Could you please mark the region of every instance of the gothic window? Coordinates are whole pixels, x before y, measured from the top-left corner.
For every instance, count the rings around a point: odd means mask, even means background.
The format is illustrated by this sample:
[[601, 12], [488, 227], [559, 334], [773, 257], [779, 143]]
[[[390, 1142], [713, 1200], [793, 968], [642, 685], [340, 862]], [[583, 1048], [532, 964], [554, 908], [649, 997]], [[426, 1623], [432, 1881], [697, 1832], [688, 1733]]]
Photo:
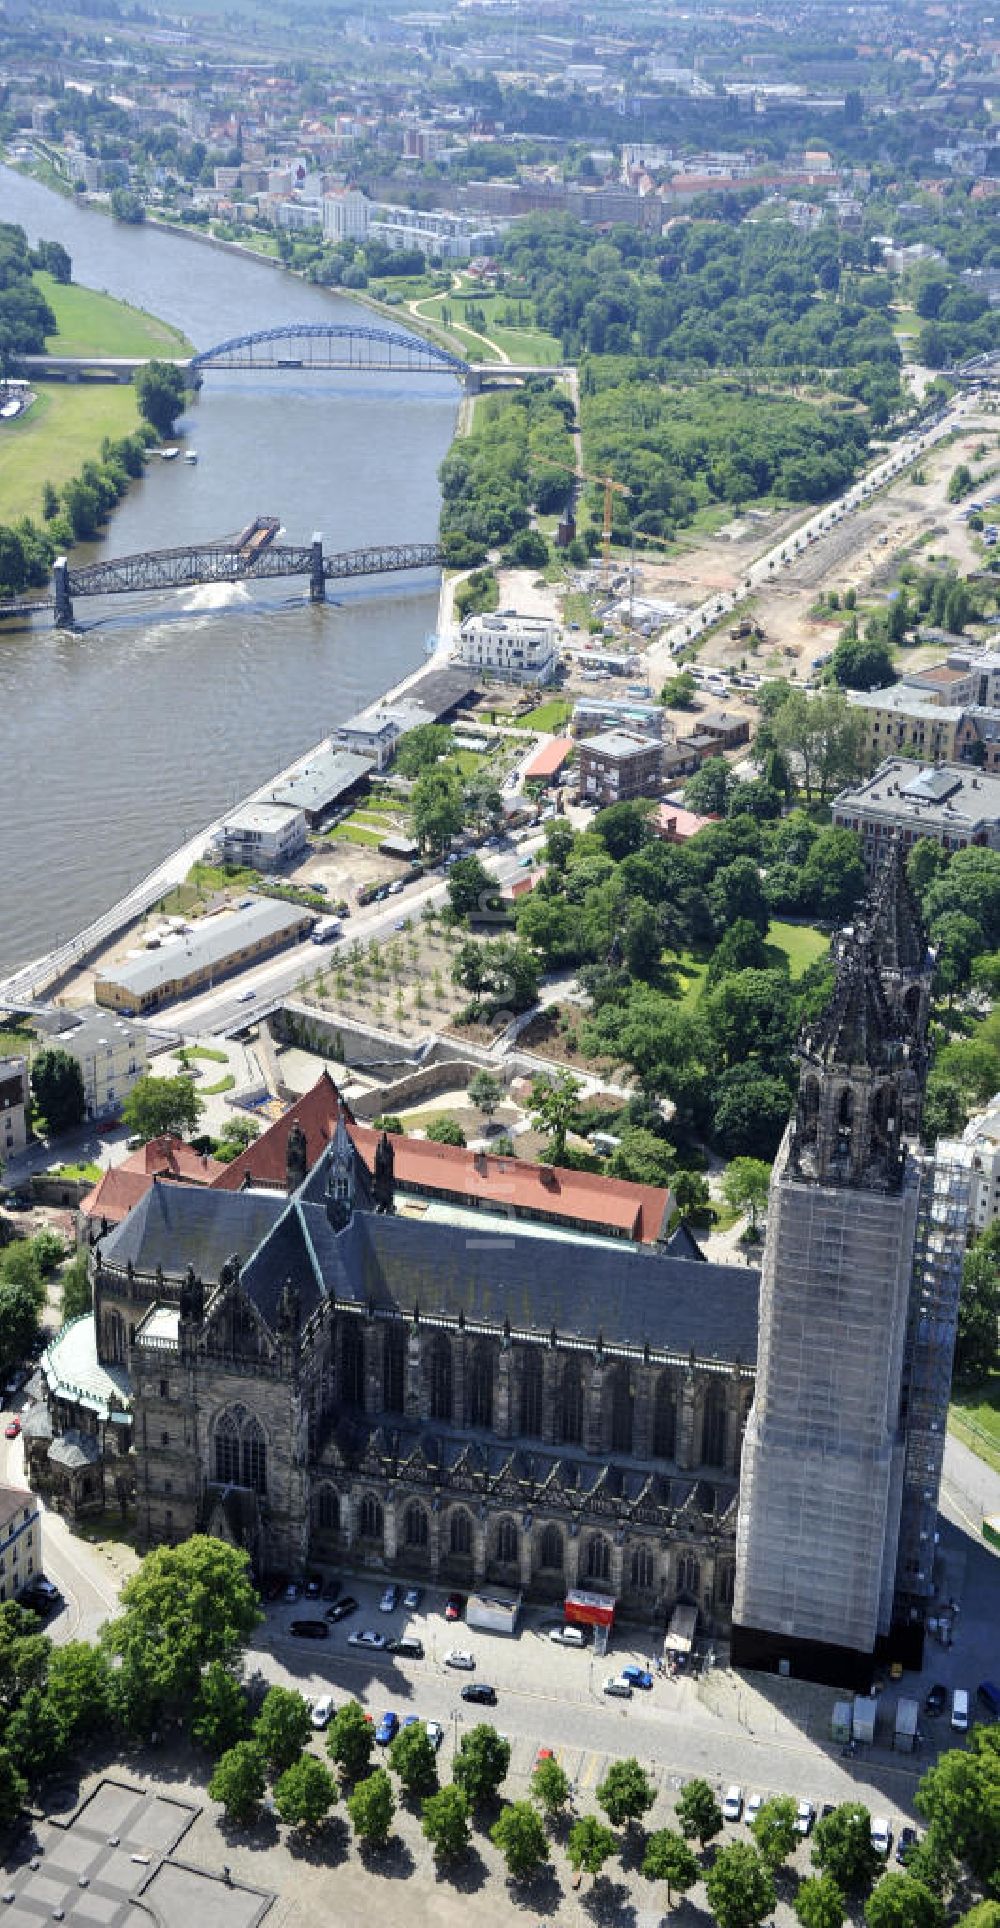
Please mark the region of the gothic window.
[[675, 1386], [671, 1372], [665, 1371], [658, 1376], [655, 1389], [653, 1413], [653, 1433], [652, 1448], [654, 1456], [665, 1459], [674, 1459], [676, 1452], [677, 1410]]
[[522, 1368], [519, 1430], [522, 1435], [530, 1437], [541, 1436], [543, 1428], [543, 1379], [544, 1369], [541, 1355], [533, 1348], [527, 1348], [522, 1355]]
[[727, 1561], [720, 1566], [718, 1578], [718, 1598], [721, 1605], [725, 1607], [731, 1607], [734, 1599], [735, 1583], [735, 1562]]
[[430, 1386], [432, 1419], [450, 1423], [452, 1418], [452, 1360], [450, 1339], [441, 1332], [435, 1334], [430, 1347]]
[[346, 1317], [341, 1322], [341, 1396], [344, 1405], [364, 1408], [364, 1356], [363, 1335], [359, 1319]]
[[683, 1554], [678, 1562], [677, 1573], [677, 1590], [679, 1595], [686, 1594], [692, 1595], [697, 1599], [700, 1587], [700, 1564], [692, 1554]]
[[242, 1436], [242, 1459], [243, 1485], [260, 1495], [265, 1494], [267, 1489], [266, 1474], [266, 1447], [263, 1432], [258, 1422], [252, 1416], [244, 1425]]
[[636, 1591], [651, 1591], [654, 1583], [654, 1563], [652, 1554], [647, 1547], [639, 1547], [632, 1553], [630, 1571], [632, 1589]]
[[502, 1518], [498, 1525], [496, 1543], [496, 1557], [499, 1564], [512, 1565], [517, 1563], [519, 1555], [519, 1536], [517, 1527], [510, 1518]]
[[914, 984], [906, 992], [903, 1001], [903, 1010], [911, 1028], [915, 1030], [920, 1016], [921, 1002], [921, 990], [919, 986]]
[[426, 1548], [429, 1538], [429, 1524], [426, 1510], [416, 1502], [412, 1502], [407, 1507], [404, 1515], [403, 1534], [405, 1546], [413, 1548]]
[[493, 1360], [492, 1349], [487, 1341], [476, 1346], [468, 1365], [467, 1386], [467, 1423], [470, 1427], [491, 1429], [493, 1422]]
[[215, 1433], [215, 1479], [222, 1484], [239, 1484], [240, 1472], [240, 1445], [238, 1424], [231, 1414], [225, 1412], [216, 1424]]
[[610, 1580], [611, 1557], [611, 1549], [609, 1540], [602, 1534], [593, 1533], [587, 1541], [585, 1557], [585, 1572], [588, 1580], [606, 1582]]
[[382, 1504], [374, 1495], [367, 1494], [362, 1498], [359, 1513], [359, 1533], [362, 1538], [371, 1540], [382, 1541], [384, 1532], [384, 1516]]
[[388, 1412], [402, 1414], [405, 1410], [405, 1391], [407, 1348], [407, 1334], [402, 1324], [390, 1323], [383, 1326], [383, 1407]]
[[817, 1135], [820, 1094], [818, 1079], [810, 1077], [802, 1081], [800, 1096], [801, 1134], [805, 1143], [815, 1142]]
[[539, 1560], [540, 1567], [544, 1570], [552, 1572], [561, 1572], [563, 1568], [563, 1538], [559, 1528], [554, 1525], [547, 1525], [543, 1531], [540, 1539]]
[[560, 1413], [560, 1441], [567, 1444], [581, 1444], [583, 1432], [583, 1387], [580, 1361], [574, 1357], [566, 1358], [562, 1371]]
[[472, 1556], [472, 1522], [468, 1513], [460, 1508], [452, 1511], [450, 1518], [449, 1541], [452, 1555], [463, 1557]]
[[106, 1355], [110, 1363], [125, 1364], [125, 1329], [122, 1315], [117, 1310], [113, 1310], [107, 1316], [105, 1323], [105, 1345]]
[[704, 1466], [723, 1467], [725, 1463], [726, 1439], [726, 1389], [721, 1381], [713, 1379], [706, 1391], [703, 1405], [701, 1462]]
[[627, 1366], [620, 1363], [611, 1369], [610, 1399], [611, 1405], [611, 1435], [610, 1442], [612, 1451], [631, 1454], [633, 1446], [633, 1395]]
[[844, 1154], [849, 1155], [854, 1121], [854, 1096], [849, 1086], [841, 1092], [837, 1112], [837, 1148]]
[[340, 1512], [339, 1497], [335, 1489], [327, 1483], [320, 1487], [315, 1504], [315, 1519], [317, 1527], [323, 1532], [336, 1532], [340, 1527]]
[[878, 1150], [886, 1150], [895, 1140], [898, 1132], [897, 1102], [894, 1087], [889, 1084], [884, 1084], [876, 1091], [872, 1106], [872, 1139], [874, 1147]]

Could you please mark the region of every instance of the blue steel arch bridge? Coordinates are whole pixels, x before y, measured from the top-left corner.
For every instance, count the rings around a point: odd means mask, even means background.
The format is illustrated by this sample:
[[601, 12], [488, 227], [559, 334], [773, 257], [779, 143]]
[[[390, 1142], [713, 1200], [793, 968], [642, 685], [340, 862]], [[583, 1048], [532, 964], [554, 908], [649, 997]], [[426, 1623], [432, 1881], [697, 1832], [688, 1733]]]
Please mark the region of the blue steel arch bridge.
[[242, 334], [195, 354], [187, 365], [190, 375], [199, 377], [209, 370], [313, 370], [326, 369], [417, 374], [451, 374], [464, 381], [470, 370], [466, 362], [437, 343], [399, 329], [331, 323], [293, 323]]

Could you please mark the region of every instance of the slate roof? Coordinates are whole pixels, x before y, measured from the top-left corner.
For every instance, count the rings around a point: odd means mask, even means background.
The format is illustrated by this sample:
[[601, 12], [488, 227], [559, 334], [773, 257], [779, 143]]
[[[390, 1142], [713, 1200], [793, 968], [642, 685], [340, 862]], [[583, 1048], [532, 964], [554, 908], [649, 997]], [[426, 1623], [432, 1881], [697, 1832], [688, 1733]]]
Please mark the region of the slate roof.
[[41, 1364], [48, 1389], [58, 1397], [108, 1419], [114, 1413], [123, 1413], [131, 1404], [131, 1387], [125, 1367], [104, 1363], [98, 1358], [94, 1316], [89, 1312], [66, 1324], [46, 1349]]
[[246, 1258], [278, 1221], [288, 1202], [284, 1194], [252, 1191], [234, 1194], [200, 1186], [156, 1181], [126, 1219], [101, 1241], [101, 1256], [107, 1264], [124, 1267], [130, 1259], [138, 1272], [153, 1273], [159, 1263], [165, 1273], [177, 1277], [190, 1265], [206, 1283], [216, 1281], [223, 1265], [234, 1252]]

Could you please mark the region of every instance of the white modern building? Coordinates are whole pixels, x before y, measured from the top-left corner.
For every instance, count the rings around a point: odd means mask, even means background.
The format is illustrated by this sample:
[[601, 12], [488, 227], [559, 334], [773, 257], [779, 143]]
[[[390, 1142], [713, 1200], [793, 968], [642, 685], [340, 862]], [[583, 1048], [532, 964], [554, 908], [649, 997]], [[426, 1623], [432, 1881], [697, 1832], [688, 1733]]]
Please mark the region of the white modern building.
[[304, 809], [274, 802], [257, 802], [244, 805], [225, 819], [218, 834], [215, 847], [222, 862], [247, 865], [259, 870], [273, 870], [295, 859], [306, 848], [307, 828]]
[[520, 615], [512, 611], [471, 615], [462, 623], [459, 634], [458, 659], [464, 663], [489, 670], [501, 680], [518, 683], [545, 684], [554, 678], [559, 662], [560, 632], [557, 623], [547, 618]]
[[361, 241], [367, 236], [372, 209], [367, 197], [357, 189], [340, 188], [324, 195], [322, 201], [322, 224], [324, 241], [335, 243], [350, 239]]
[[969, 1231], [979, 1234], [1000, 1217], [1000, 1094], [996, 1094], [985, 1111], [970, 1120], [963, 1134], [963, 1143], [971, 1152], [971, 1186], [969, 1208]]
[[402, 735], [421, 724], [435, 720], [433, 716], [419, 705], [402, 703], [395, 706], [381, 706], [369, 711], [356, 714], [333, 732], [332, 743], [339, 748], [368, 759], [379, 772], [386, 768]]
[[483, 226], [482, 217], [472, 217], [443, 210], [420, 210], [380, 203], [371, 204], [369, 227], [371, 237], [393, 252], [417, 250], [428, 256], [436, 256], [446, 259], [464, 259], [493, 253], [499, 224], [495, 222], [488, 228]]
[[86, 1117], [95, 1120], [116, 1116], [136, 1082], [148, 1072], [147, 1036], [143, 1030], [104, 1010], [92, 1009], [72, 1014], [81, 1020], [64, 1030], [57, 1029], [43, 1040], [46, 1046], [68, 1052], [79, 1064], [83, 1080]]
[[42, 1573], [40, 1504], [33, 1493], [0, 1485], [0, 1604], [13, 1599]]

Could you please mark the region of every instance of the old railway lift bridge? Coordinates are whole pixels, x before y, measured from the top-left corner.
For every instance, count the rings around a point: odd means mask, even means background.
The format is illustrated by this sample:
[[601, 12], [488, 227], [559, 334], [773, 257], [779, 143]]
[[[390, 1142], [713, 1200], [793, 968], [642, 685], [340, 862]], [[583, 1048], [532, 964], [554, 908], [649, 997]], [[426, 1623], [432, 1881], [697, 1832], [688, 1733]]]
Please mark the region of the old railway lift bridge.
[[[52, 608], [56, 627], [73, 627], [75, 601], [81, 597], [140, 593], [308, 575], [310, 601], [324, 601], [327, 582], [439, 566], [443, 555], [438, 544], [392, 544], [325, 555], [318, 534], [306, 545], [277, 544], [278, 519], [261, 515], [237, 534], [203, 543], [109, 559], [75, 570], [64, 556], [53, 565], [53, 602], [0, 605], [0, 616], [20, 616]], [[469, 365], [440, 345], [396, 328], [298, 323], [238, 335], [175, 365], [182, 369], [189, 387], [197, 388], [211, 371], [344, 371], [417, 375], [451, 375], [473, 390], [481, 387], [486, 370]], [[23, 358], [26, 372], [69, 381], [96, 379], [130, 382], [145, 360], [33, 356]], [[541, 370], [504, 364], [490, 367], [490, 375], [516, 380]]]

